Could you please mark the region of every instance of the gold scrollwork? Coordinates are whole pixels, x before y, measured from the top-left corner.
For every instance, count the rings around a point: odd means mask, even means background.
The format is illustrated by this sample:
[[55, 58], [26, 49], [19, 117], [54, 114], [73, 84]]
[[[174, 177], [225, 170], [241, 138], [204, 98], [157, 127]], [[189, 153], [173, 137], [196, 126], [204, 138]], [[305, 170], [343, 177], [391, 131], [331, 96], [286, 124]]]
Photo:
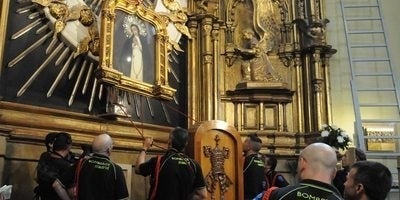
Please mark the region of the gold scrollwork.
[[[46, 10], [45, 13], [48, 13], [48, 17], [53, 23], [54, 35], [53, 37], [55, 37], [66, 29], [67, 22], [74, 21], [79, 21], [81, 25], [87, 29], [88, 35], [80, 40], [75, 48], [75, 57], [79, 55], [90, 51], [94, 56], [98, 56], [99, 48], [99, 34], [97, 29], [96, 16], [88, 6], [84, 5], [76, 5], [70, 6], [65, 2], [57, 0], [32, 0], [32, 2], [38, 4], [44, 8], [48, 8], [48, 12]], [[67, 30], [65, 34], [67, 35], [77, 30]]]

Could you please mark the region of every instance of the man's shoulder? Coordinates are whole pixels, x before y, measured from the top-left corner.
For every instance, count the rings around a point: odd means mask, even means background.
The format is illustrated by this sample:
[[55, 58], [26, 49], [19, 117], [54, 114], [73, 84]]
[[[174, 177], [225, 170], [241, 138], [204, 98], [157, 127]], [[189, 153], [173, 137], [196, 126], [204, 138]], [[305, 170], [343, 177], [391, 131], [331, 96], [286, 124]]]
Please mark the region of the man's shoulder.
[[323, 185], [311, 183], [299, 183], [301, 184], [291, 185], [277, 189], [272, 193], [270, 200], [276, 200], [297, 199], [298, 197], [307, 198], [315, 198], [334, 200], [341, 200], [340, 194], [334, 189], [331, 187], [326, 187]]

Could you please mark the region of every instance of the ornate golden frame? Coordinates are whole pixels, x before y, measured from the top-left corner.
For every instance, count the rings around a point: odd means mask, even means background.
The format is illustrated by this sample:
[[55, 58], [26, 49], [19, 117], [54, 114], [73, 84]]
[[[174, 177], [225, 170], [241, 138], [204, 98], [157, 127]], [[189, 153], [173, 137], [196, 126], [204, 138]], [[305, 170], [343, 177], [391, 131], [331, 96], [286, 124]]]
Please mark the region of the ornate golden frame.
[[[176, 90], [168, 85], [168, 72], [169, 62], [168, 57], [172, 47], [170, 43], [167, 31], [168, 19], [155, 12], [141, 3], [141, 1], [131, 0], [107, 0], [104, 4], [101, 15], [100, 62], [100, 73], [97, 73], [100, 80], [113, 85], [124, 90], [142, 95], [150, 96], [167, 100], [171, 100]], [[150, 53], [154, 53], [154, 62], [153, 79], [149, 81], [141, 80], [137, 80], [128, 76], [120, 70], [122, 66], [118, 66], [114, 52], [115, 48], [120, 48], [118, 41], [122, 38], [116, 38], [118, 31], [124, 31], [116, 27], [116, 24], [121, 22], [121, 17], [132, 16], [153, 27], [154, 33], [154, 51], [152, 48]], [[143, 66], [143, 73], [149, 66]], [[119, 50], [123, 53], [123, 48]], [[146, 74], [150, 71], [146, 70]], [[141, 60], [146, 62], [146, 59]]]

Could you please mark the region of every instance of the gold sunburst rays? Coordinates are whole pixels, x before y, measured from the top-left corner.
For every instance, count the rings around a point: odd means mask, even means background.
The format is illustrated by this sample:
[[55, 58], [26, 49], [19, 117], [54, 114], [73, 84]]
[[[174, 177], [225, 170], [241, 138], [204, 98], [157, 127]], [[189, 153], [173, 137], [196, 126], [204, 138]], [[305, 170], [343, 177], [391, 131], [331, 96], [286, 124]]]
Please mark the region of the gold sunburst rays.
[[40, 12], [39, 11], [35, 11], [37, 12], [34, 12], [28, 15], [28, 19], [34, 19], [40, 16]]
[[44, 17], [37, 19], [26, 26], [15, 33], [11, 36], [11, 39], [16, 39], [20, 37], [26, 33], [33, 29], [41, 24], [41, 21], [45, 19]]
[[39, 35], [40, 34], [45, 33], [47, 31], [50, 24], [50, 22], [48, 22], [44, 24], [43, 23], [41, 27], [37, 29], [35, 33]]
[[[23, 0], [16, 2], [22, 4], [30, 3], [30, 5], [23, 5], [23, 7], [17, 9], [16, 13], [20, 14], [28, 12], [33, 12], [28, 15], [28, 19], [33, 20], [26, 26], [15, 32], [11, 37], [12, 40], [16, 40], [22, 36], [34, 32], [34, 34], [45, 34], [21, 52], [8, 63], [8, 67], [14, 67], [29, 54], [30, 54], [36, 51], [50, 39], [52, 39], [45, 49], [46, 57], [29, 78], [25, 82], [18, 91], [16, 96], [19, 97], [25, 93], [45, 68], [49, 67], [53, 61], [55, 66], [63, 65], [61, 69], [56, 76], [46, 94], [47, 98], [51, 97], [62, 79], [71, 65], [73, 64], [73, 68], [76, 70], [80, 59], [75, 59], [73, 50], [66, 44], [57, 37], [53, 37], [55, 32], [50, 28], [51, 23], [47, 21], [45, 16], [42, 13], [35, 11], [36, 5], [29, 1]], [[99, 84], [93, 75], [93, 70], [97, 67], [96, 60], [89, 59], [88, 69], [81, 67], [80, 72], [77, 77], [72, 91], [69, 98], [68, 105], [70, 107], [73, 103], [79, 87], [82, 87], [82, 96], [89, 92], [89, 84], [92, 77], [94, 79], [93, 84], [91, 87], [90, 100], [87, 110], [91, 111], [93, 107], [93, 103], [97, 94], [96, 91], [98, 88], [98, 97], [101, 101], [103, 88], [101, 84], [98, 87]], [[67, 79], [71, 80], [74, 74], [74, 70], [72, 69]]]
[[164, 102], [161, 102], [162, 109], [165, 114], [166, 119], [169, 124], [171, 124], [171, 119], [168, 111]]
[[68, 47], [66, 48], [65, 48], [58, 58], [56, 60], [55, 65], [57, 66], [61, 64], [59, 63], [62, 63], [65, 59], [70, 51], [70, 48]]
[[[33, 4], [29, 5], [28, 5], [17, 9], [16, 12], [16, 13], [21, 14], [28, 12], [35, 9], [37, 7]], [[27, 2], [22, 2], [25, 3]]]
[[[71, 63], [74, 59], [74, 55], [68, 46], [64, 51], [57, 61], [56, 60], [56, 65], [63, 63], [64, 63], [63, 67], [62, 68], [53, 82], [50, 88], [47, 93], [47, 98], [51, 97], [55, 89], [66, 72]], [[79, 84], [81, 81], [84, 72], [86, 67], [87, 61], [83, 63], [83, 64], [79, 74], [73, 90], [69, 99], [68, 105], [70, 106], [73, 104], [78, 88]], [[82, 95], [85, 95], [88, 89], [90, 80], [92, 77], [94, 67], [94, 63], [89, 61], [90, 62], [89, 67], [87, 71], [84, 83], [82, 87]], [[91, 111], [93, 107], [93, 103], [96, 95], [96, 91], [98, 86], [97, 78], [93, 80], [92, 90], [90, 96], [89, 104], [88, 108], [89, 112]], [[74, 67], [78, 66], [79, 61], [75, 60]], [[72, 78], [73, 74], [72, 72], [68, 77], [70, 79]], [[64, 62], [62, 61], [66, 58], [64, 57], [68, 57], [66, 61]], [[100, 93], [99, 95], [99, 101], [101, 98], [101, 94]], [[99, 94], [102, 90], [100, 88], [99, 92]]]
[[76, 94], [78, 90], [78, 87], [82, 79], [83, 74], [86, 69], [88, 63], [86, 59], [83, 62], [83, 63], [79, 71], [76, 82], [75, 83], [71, 94], [68, 102], [68, 106], [71, 106], [74, 101]]
[[149, 97], [146, 96], [145, 99], [146, 97], [146, 102], [149, 109], [150, 114], [153, 118], [155, 115], [154, 114], [154, 110], [151, 104], [150, 105], [150, 101]]
[[44, 61], [36, 70], [32, 75], [25, 83], [20, 89], [17, 93], [17, 97], [19, 97], [23, 94], [24, 94], [27, 89], [33, 82], [35, 80], [45, 67], [47, 67], [49, 63], [53, 60], [58, 53], [63, 47], [63, 45], [61, 42], [57, 47]]
[[34, 43], [19, 54], [13, 59], [8, 63], [8, 67], [13, 67], [26, 56], [30, 53], [36, 49], [45, 42], [48, 38], [52, 37], [53, 33], [51, 31], [44, 36], [38, 40]]
[[93, 9], [91, 10], [97, 14], [95, 15], [98, 15], [99, 16], [101, 11], [100, 7], [101, 9], [102, 6], [104, 2], [104, 0], [93, 0], [91, 4], [88, 6]]
[[56, 37], [52, 37], [52, 39], [50, 43], [46, 49], [45, 53], [48, 54], [53, 50], [54, 50], [55, 45], [59, 42], [58, 38]]
[[51, 97], [56, 87], [67, 70], [69, 65], [70, 65], [72, 60], [73, 60], [73, 54], [71, 53], [68, 58], [66, 62], [64, 64], [62, 68], [58, 74], [56, 78], [50, 88], [47, 93], [47, 96], [48, 98]]
[[[73, 105], [75, 98], [79, 95], [89, 95], [90, 99], [87, 109], [91, 112], [95, 101], [103, 99], [105, 86], [96, 79], [93, 75], [94, 71], [98, 66], [97, 61], [85, 53], [78, 56], [74, 55], [76, 48], [59, 36], [53, 37], [55, 33], [53, 26], [54, 24], [41, 12], [37, 12], [31, 0], [17, 0], [18, 3], [25, 4], [17, 10], [19, 14], [31, 12], [28, 16], [29, 24], [12, 35], [12, 39], [15, 40], [26, 34], [30, 34], [43, 35], [36, 41], [25, 49], [8, 63], [8, 67], [14, 67], [29, 54], [36, 51], [41, 47], [44, 47], [47, 56], [23, 85], [17, 93], [18, 97], [23, 95], [29, 88], [32, 83], [37, 80], [42, 71], [53, 63], [56, 66], [60, 66], [60, 70], [55, 75], [54, 79], [49, 88], [46, 95], [48, 99], [51, 97], [57, 89], [63, 77], [67, 76], [68, 80], [73, 84], [73, 88], [70, 94], [67, 98], [69, 107]], [[156, 116], [154, 108], [155, 104], [149, 97], [141, 96], [136, 94], [126, 93], [133, 97], [132, 106], [132, 113], [135, 113], [138, 118], [145, 117], [141, 115], [140, 110], [147, 107], [148, 113], [152, 118]], [[97, 14], [101, 12], [101, 6], [104, 0], [96, 0], [90, 1], [84, 0], [88, 6]], [[171, 124], [171, 118], [167, 108], [164, 102], [158, 101], [157, 105], [161, 104], [163, 115], [168, 123]], [[174, 48], [171, 56], [170, 61], [174, 64], [179, 63], [179, 58], [173, 53], [178, 54], [179, 48]], [[174, 75], [172, 76], [179, 84], [180, 79], [171, 66], [169, 72]], [[175, 95], [172, 101], [177, 105], [180, 103]], [[32, 5], [24, 5], [29, 2]], [[142, 102], [145, 107], [141, 106]], [[51, 79], [54, 77], [48, 77]]]

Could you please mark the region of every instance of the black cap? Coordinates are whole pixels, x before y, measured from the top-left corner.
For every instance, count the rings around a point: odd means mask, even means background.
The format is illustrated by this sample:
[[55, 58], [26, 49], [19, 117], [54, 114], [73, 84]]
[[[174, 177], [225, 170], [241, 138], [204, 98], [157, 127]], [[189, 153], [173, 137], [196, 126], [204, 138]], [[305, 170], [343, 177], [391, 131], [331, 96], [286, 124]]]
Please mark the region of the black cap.
[[53, 143], [53, 151], [64, 150], [68, 148], [68, 146], [72, 144], [72, 140], [70, 134], [69, 134], [65, 132], [60, 132], [56, 135], [55, 135]]
[[46, 136], [44, 142], [45, 145], [47, 149], [47, 151], [51, 151], [52, 150], [52, 146], [56, 135], [60, 133], [56, 132], [49, 132]]
[[248, 137], [249, 137], [251, 141], [255, 142], [262, 143], [262, 140], [258, 137], [256, 133], [253, 134], [248, 135]]

